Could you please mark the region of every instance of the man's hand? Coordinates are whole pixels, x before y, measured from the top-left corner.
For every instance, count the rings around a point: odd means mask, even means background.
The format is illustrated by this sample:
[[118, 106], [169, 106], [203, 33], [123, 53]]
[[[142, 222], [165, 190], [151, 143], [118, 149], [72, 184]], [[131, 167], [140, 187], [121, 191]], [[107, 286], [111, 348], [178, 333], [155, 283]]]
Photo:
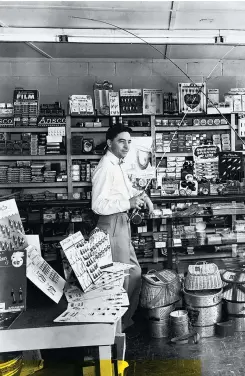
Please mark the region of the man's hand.
[[144, 205], [145, 200], [143, 199], [141, 195], [136, 196], [132, 197], [129, 201], [130, 201], [130, 208], [134, 209], [138, 209], [140, 210]]
[[147, 206], [150, 216], [151, 215], [153, 214], [154, 208], [153, 204], [149, 197], [148, 197], [146, 194], [143, 198], [145, 206]]

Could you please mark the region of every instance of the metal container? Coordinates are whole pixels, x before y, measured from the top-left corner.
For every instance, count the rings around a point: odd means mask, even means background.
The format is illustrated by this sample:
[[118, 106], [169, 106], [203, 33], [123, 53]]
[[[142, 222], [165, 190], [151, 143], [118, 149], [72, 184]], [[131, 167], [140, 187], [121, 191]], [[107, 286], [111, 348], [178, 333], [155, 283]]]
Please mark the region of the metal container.
[[222, 302], [221, 302], [217, 304], [212, 306], [206, 307], [195, 307], [187, 305], [186, 304], [186, 308], [189, 314], [189, 316], [193, 316], [191, 322], [196, 326], [209, 326], [214, 324], [220, 321], [222, 316]]
[[242, 332], [244, 332], [245, 330], [245, 314], [244, 317], [236, 317], [229, 315], [228, 314], [229, 319], [233, 321], [235, 329], [235, 331]]
[[189, 333], [189, 321], [188, 312], [185, 310], [177, 310], [170, 313], [170, 321], [171, 335], [174, 337], [176, 337], [184, 335]]
[[150, 309], [147, 310], [147, 318], [151, 319], [164, 320], [168, 318], [169, 318], [170, 313], [175, 309], [175, 304], [171, 304], [169, 305], [156, 308]]
[[207, 307], [212, 306], [220, 302], [221, 302], [223, 294], [221, 289], [214, 290], [208, 291], [210, 290], [200, 291], [188, 291], [184, 289], [184, 297], [185, 301], [189, 306], [198, 307]]
[[215, 325], [212, 325], [208, 326], [193, 326], [194, 331], [195, 331], [199, 334], [201, 338], [206, 338], [211, 337], [215, 335]]
[[164, 338], [168, 337], [169, 333], [169, 318], [168, 318], [164, 320], [149, 320], [149, 328], [151, 337], [156, 338]]
[[233, 302], [225, 300], [224, 299], [228, 314], [245, 314], [245, 302]]

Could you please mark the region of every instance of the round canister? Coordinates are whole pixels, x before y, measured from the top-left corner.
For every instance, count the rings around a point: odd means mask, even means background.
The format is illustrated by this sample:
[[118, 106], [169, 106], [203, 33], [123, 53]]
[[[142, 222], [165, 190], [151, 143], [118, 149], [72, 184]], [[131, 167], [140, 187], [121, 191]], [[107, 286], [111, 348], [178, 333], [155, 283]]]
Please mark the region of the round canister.
[[174, 337], [176, 337], [184, 335], [189, 333], [189, 321], [188, 312], [185, 310], [177, 310], [170, 313], [170, 325], [171, 335]]
[[184, 290], [184, 299], [186, 304], [190, 306], [197, 307], [205, 307], [212, 306], [222, 301], [223, 291], [222, 289], [211, 290], [197, 291], [189, 291], [185, 289]]
[[168, 318], [164, 320], [149, 320], [149, 328], [151, 337], [156, 338], [163, 338], [168, 337], [169, 333], [169, 318]]
[[192, 324], [196, 326], [206, 326], [213, 325], [218, 322], [221, 321], [222, 313], [222, 302], [212, 306], [206, 307], [195, 307], [187, 305], [186, 304], [186, 308], [189, 314], [190, 319]]

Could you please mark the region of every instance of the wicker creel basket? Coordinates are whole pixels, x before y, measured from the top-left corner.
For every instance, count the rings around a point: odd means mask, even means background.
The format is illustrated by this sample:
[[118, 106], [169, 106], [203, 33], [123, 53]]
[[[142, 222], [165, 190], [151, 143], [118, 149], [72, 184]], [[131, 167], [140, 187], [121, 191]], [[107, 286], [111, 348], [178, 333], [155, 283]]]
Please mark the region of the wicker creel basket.
[[212, 263], [203, 262], [199, 262], [194, 265], [189, 265], [187, 275], [185, 281], [185, 290], [207, 290], [218, 289], [222, 288], [223, 284], [221, 278], [219, 270], [216, 264]]
[[175, 271], [166, 269], [161, 271], [150, 270], [146, 275], [142, 275], [142, 286], [140, 298], [140, 304], [143, 308], [147, 308], [152, 309], [152, 308], [161, 307], [172, 304], [180, 299], [180, 294], [181, 286], [179, 278]]

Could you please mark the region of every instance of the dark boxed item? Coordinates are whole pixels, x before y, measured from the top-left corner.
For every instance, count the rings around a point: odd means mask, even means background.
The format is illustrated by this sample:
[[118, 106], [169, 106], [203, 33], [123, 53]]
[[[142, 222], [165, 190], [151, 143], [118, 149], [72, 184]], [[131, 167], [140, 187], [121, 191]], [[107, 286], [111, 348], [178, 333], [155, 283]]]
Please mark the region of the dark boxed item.
[[236, 180], [240, 181], [242, 176], [242, 154], [241, 152], [229, 151], [225, 152], [225, 151], [219, 153], [219, 176], [224, 180]]

